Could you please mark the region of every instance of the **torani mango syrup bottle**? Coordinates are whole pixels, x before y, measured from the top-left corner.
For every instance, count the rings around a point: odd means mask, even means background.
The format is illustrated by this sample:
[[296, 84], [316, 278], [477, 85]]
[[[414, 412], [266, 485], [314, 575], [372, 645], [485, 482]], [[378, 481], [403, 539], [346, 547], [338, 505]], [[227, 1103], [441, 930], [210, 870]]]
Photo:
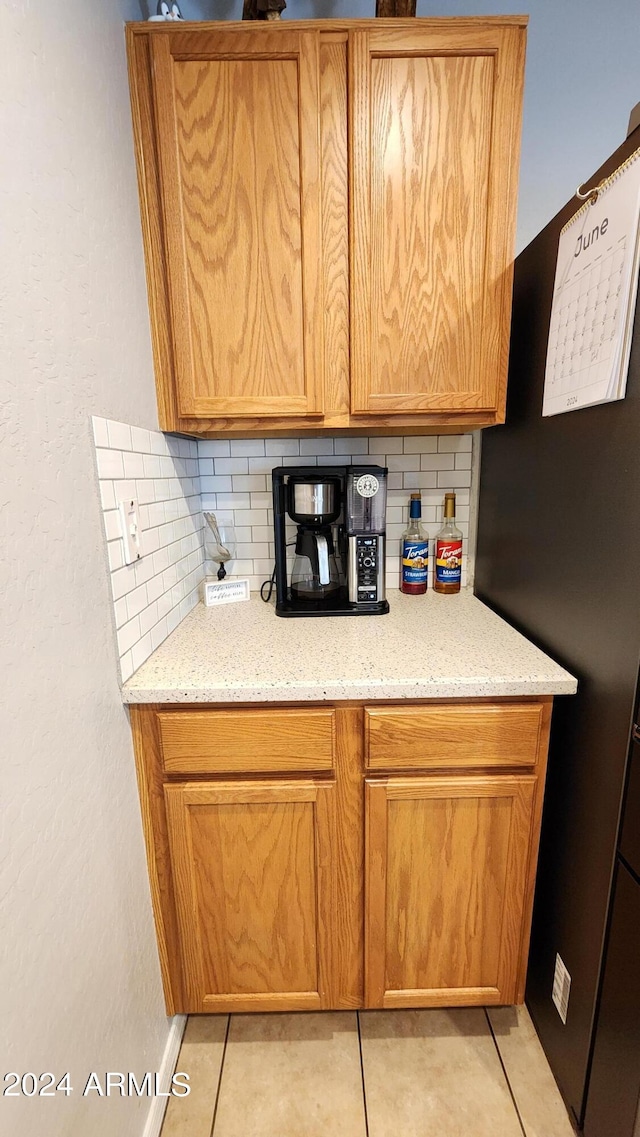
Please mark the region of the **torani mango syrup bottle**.
[[434, 591], [440, 593], [447, 594], [459, 592], [461, 585], [462, 547], [462, 531], [455, 526], [455, 492], [446, 492], [444, 502], [444, 523], [436, 538], [434, 585]]
[[402, 536], [402, 566], [401, 591], [406, 594], [415, 595], [423, 594], [427, 591], [428, 577], [429, 536], [421, 524], [421, 497], [420, 493], [411, 494], [409, 524]]

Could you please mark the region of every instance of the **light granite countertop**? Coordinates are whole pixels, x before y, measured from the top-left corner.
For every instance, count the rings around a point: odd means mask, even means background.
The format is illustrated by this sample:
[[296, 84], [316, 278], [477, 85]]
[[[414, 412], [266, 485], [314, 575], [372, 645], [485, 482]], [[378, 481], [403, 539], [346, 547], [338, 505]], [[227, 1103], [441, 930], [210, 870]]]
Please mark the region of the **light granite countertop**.
[[395, 591], [389, 595], [390, 614], [372, 617], [276, 618], [273, 603], [266, 604], [256, 595], [248, 602], [208, 608], [200, 603], [122, 688], [124, 703], [208, 703], [459, 698], [570, 694], [577, 690], [576, 680], [472, 595], [467, 589], [455, 596], [442, 596], [430, 592], [423, 597], [409, 597]]

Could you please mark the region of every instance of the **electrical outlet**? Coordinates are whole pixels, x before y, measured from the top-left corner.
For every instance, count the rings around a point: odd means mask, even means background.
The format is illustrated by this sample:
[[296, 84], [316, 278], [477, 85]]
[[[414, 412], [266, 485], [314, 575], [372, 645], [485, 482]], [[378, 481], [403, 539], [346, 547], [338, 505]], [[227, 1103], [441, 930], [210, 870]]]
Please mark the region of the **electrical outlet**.
[[126, 564], [134, 563], [144, 555], [141, 545], [141, 534], [137, 500], [130, 499], [119, 503], [120, 524], [123, 543], [124, 560]]
[[563, 1023], [566, 1024], [570, 989], [571, 983], [571, 977], [560, 955], [556, 953], [556, 958], [552, 994], [552, 1000]]

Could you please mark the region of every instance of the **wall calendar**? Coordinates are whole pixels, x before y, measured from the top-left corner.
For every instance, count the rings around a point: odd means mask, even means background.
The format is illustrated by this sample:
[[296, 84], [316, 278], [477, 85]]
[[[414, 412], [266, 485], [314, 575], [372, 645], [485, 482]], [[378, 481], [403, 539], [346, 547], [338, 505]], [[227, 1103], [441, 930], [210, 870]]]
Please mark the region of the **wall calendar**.
[[615, 172], [587, 195], [588, 199], [562, 230], [559, 243], [547, 354], [542, 415], [547, 416], [624, 398], [637, 293], [640, 243], [640, 148]]

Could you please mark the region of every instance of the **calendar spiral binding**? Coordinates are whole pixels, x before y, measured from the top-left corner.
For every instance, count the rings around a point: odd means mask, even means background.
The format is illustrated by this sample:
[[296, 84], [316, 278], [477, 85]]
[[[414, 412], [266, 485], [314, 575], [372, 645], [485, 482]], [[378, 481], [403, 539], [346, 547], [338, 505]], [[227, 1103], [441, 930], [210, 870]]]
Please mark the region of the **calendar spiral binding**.
[[615, 170], [595, 187], [583, 193], [581, 185], [577, 187], [575, 196], [584, 203], [581, 206], [566, 224], [562, 227], [560, 235], [564, 234], [589, 208], [598, 198], [604, 192], [640, 157], [640, 148], [638, 148]]

